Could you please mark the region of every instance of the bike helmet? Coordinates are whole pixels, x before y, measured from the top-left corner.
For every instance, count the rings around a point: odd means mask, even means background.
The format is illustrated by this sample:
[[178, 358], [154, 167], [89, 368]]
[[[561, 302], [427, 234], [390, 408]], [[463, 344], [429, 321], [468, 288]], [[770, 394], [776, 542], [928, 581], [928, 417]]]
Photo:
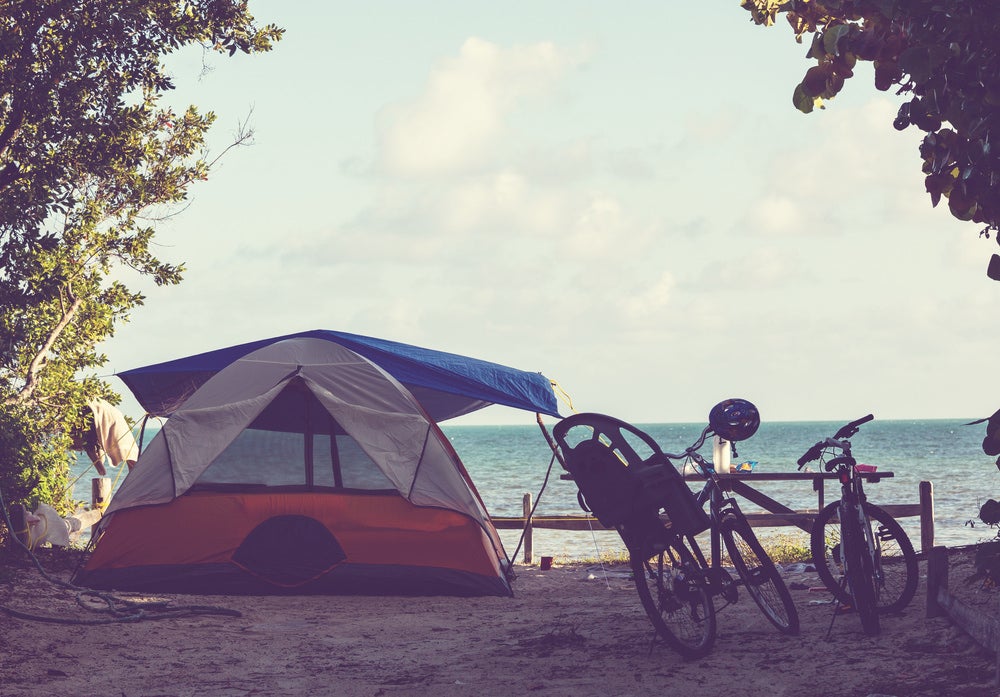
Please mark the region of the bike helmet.
[[760, 423], [760, 417], [757, 408], [750, 402], [744, 399], [732, 398], [716, 404], [711, 410], [709, 416], [709, 423], [715, 434], [728, 441], [738, 441], [747, 439], [755, 433]]

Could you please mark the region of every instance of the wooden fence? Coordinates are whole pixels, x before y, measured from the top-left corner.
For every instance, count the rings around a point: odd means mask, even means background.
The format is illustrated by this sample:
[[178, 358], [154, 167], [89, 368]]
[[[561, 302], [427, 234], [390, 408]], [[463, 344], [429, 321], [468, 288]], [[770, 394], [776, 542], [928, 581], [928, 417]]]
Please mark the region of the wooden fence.
[[[835, 473], [775, 474], [753, 475], [718, 475], [723, 487], [738, 493], [768, 511], [764, 513], [745, 513], [751, 526], [760, 527], [796, 526], [806, 531], [811, 530], [812, 522], [824, 505], [824, 481], [837, 477]], [[576, 531], [613, 530], [604, 526], [594, 517], [585, 515], [567, 515], [559, 516], [531, 515], [532, 499], [530, 492], [523, 495], [523, 515], [514, 517], [492, 516], [495, 528], [523, 530], [523, 563], [533, 563], [533, 532], [534, 528]], [[810, 480], [819, 502], [816, 509], [792, 510], [749, 486], [749, 482]], [[927, 553], [934, 545], [934, 518], [933, 487], [931, 482], [925, 481], [919, 483], [919, 498], [916, 504], [879, 505], [895, 518], [920, 516], [920, 550]], [[873, 481], [894, 476], [891, 472], [865, 473], [865, 478]], [[687, 477], [693, 481], [701, 478]]]
[[973, 608], [965, 604], [949, 591], [948, 575], [949, 571], [948, 548], [939, 546], [931, 548], [927, 556], [927, 593], [926, 614], [928, 618], [947, 615], [951, 621], [966, 633], [981, 646], [996, 655], [996, 666], [993, 684], [1000, 686], [1000, 618], [979, 608]]

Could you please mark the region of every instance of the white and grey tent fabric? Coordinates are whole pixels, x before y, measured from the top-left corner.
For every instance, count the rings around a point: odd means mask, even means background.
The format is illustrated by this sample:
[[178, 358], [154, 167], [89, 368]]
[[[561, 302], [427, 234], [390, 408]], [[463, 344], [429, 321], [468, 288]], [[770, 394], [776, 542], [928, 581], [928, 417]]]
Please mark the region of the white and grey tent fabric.
[[[239, 593], [510, 594], [505, 551], [463, 464], [423, 404], [384, 368], [332, 336], [309, 333], [265, 341], [245, 352], [229, 353], [227, 365], [172, 381], [184, 385], [185, 398], [158, 397], [171, 406], [169, 417], [113, 498], [96, 536], [95, 548], [75, 580], [86, 587], [152, 591]], [[467, 410], [473, 403], [490, 403], [481, 392], [471, 395], [439, 393], [450, 412]]]

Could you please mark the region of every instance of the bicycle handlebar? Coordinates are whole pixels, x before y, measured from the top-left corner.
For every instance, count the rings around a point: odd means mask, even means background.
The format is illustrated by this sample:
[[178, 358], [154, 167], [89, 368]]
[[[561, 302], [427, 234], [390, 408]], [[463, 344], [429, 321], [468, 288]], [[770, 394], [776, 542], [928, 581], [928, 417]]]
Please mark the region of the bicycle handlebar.
[[874, 419], [873, 414], [869, 414], [859, 419], [851, 422], [842, 427], [832, 438], [836, 440], [840, 440], [851, 437], [857, 433], [859, 426]]
[[697, 452], [704, 444], [711, 429], [711, 426], [706, 426], [696, 441], [679, 454], [667, 453], [663, 453], [669, 460], [681, 460], [690, 457], [694, 457], [701, 465], [704, 461]]
[[825, 441], [821, 441], [809, 448], [797, 461], [798, 469], [800, 469], [807, 463], [819, 458], [826, 444]]
[[803, 466], [809, 462], [819, 459], [825, 449], [830, 448], [841, 450], [846, 456], [850, 458], [850, 442], [846, 439], [856, 434], [859, 426], [874, 419], [873, 413], [846, 424], [837, 431], [833, 438], [827, 438], [811, 446], [797, 461], [798, 467], [801, 471]]

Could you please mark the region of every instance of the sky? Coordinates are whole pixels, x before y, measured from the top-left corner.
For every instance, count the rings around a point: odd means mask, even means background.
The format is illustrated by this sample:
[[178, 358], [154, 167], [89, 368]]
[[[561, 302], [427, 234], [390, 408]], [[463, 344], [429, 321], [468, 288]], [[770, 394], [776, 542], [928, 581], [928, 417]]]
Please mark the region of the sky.
[[[712, 404], [734, 395], [756, 403], [764, 421], [944, 418], [989, 416], [1000, 404], [993, 353], [1000, 344], [1000, 286], [984, 275], [995, 241], [980, 239], [978, 225], [956, 221], [924, 193], [916, 129], [898, 132], [890, 124], [903, 97], [875, 90], [866, 64], [825, 109], [805, 116], [792, 107], [792, 91], [811, 63], [786, 24], [758, 28], [735, 0], [692, 3], [438, 2], [295, 3], [250, 0], [252, 14], [287, 29], [272, 53], [227, 58], [188, 50], [170, 61], [177, 86], [170, 103], [217, 113], [209, 145], [218, 154], [244, 120], [254, 128], [254, 144], [228, 152], [208, 180], [191, 189], [187, 207], [157, 229], [158, 254], [187, 268], [183, 284], [163, 289], [133, 278], [147, 302], [101, 348], [110, 360], [103, 375], [247, 341], [312, 329], [342, 330], [458, 353], [544, 374], [572, 399], [560, 411], [598, 411], [637, 423], [705, 420]], [[532, 423], [533, 415], [492, 406], [462, 423]], [[142, 416], [134, 400], [125, 399], [126, 414]]]

